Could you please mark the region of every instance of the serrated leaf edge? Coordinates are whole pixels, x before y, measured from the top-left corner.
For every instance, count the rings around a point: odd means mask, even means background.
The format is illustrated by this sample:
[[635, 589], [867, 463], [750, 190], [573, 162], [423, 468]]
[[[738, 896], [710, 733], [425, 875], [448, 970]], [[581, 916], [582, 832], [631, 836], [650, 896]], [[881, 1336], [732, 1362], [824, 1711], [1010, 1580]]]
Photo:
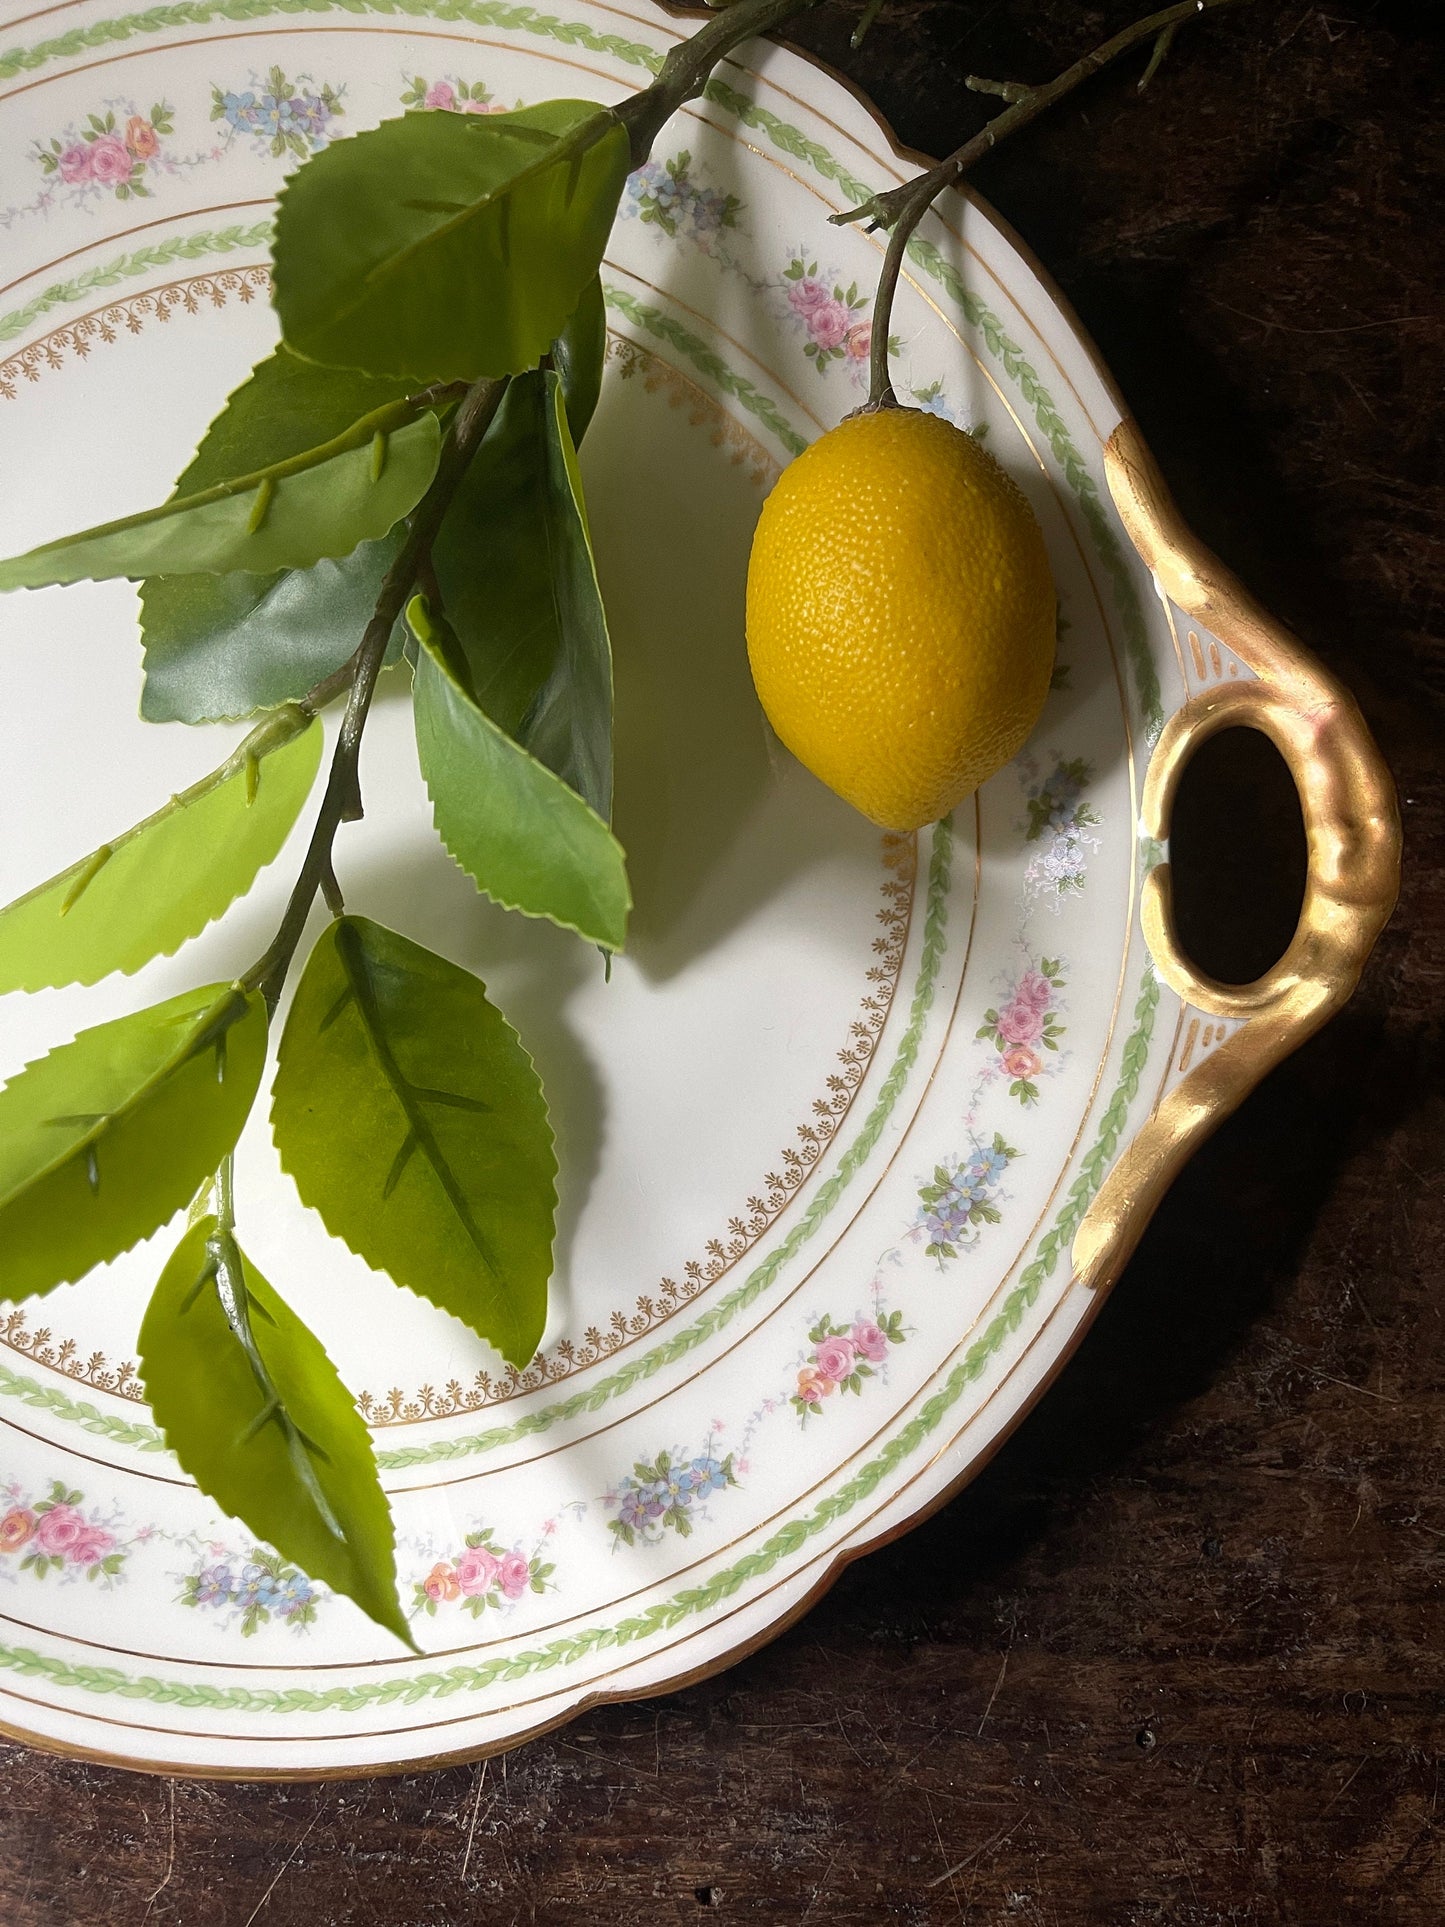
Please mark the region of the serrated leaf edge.
[[[104, 849], [108, 859], [176, 811], [198, 802], [245, 771], [248, 760], [256, 766], [315, 727], [318, 759], [305, 795], [309, 794], [320, 766], [322, 732], [319, 720], [291, 702], [269, 714], [222, 764], [116, 838], [0, 908], [0, 941], [3, 945], [3, 918], [68, 880], [79, 877]], [[168, 948], [160, 947], [133, 966], [113, 965], [94, 974], [71, 975], [57, 983], [53, 978], [0, 984], [0, 994], [13, 990], [28, 993], [74, 985], [91, 986], [111, 975], [134, 976], [157, 957], [171, 957], [225, 914], [239, 897], [232, 897], [193, 931]], [[257, 867], [256, 876], [278, 858], [274, 856]], [[289, 826], [282, 838], [282, 848], [290, 831]], [[274, 734], [276, 741], [263, 740]]]
[[[614, 110], [599, 102], [577, 101], [568, 104], [583, 105], [593, 110], [560, 137], [536, 161], [510, 177], [495, 190], [466, 205], [459, 213], [377, 265], [364, 276], [367, 291], [403, 271], [414, 254], [489, 210], [508, 203], [512, 193], [564, 159], [579, 158], [622, 123]], [[347, 360], [334, 360], [309, 352], [288, 334], [284, 343], [293, 354], [322, 366], [342, 368], [361, 373], [419, 380], [493, 378], [520, 371], [500, 369], [488, 376], [488, 371], [437, 367], [381, 368]], [[354, 317], [365, 298], [359, 293], [347, 306], [328, 308], [326, 326], [331, 333]], [[535, 106], [487, 117], [486, 125], [497, 129], [509, 120], [516, 126], [530, 125], [521, 117], [535, 111]], [[278, 195], [276, 237], [280, 239], [286, 204], [295, 174]], [[583, 142], [577, 137], [595, 122], [610, 123]], [[281, 267], [273, 242], [273, 277]], [[282, 298], [278, 280], [276, 303], [279, 312]], [[370, 129], [349, 137], [363, 139]]]
[[422, 635], [414, 623], [410, 604], [407, 613], [408, 625], [435, 670], [486, 729], [543, 774], [550, 783], [575, 801], [602, 830], [620, 859], [625, 897], [623, 940], [616, 943], [596, 929], [584, 929], [578, 922], [544, 911], [531, 909], [477, 876], [442, 829], [438, 814], [438, 801], [424, 766], [421, 773], [432, 809], [433, 826], [447, 853], [483, 894], [503, 908], [534, 920], [550, 922], [616, 955], [625, 948], [625, 924], [634, 906], [624, 850], [611, 828], [571, 786], [497, 725], [478, 705], [453, 674], [435, 646]]
[[[210, 1043], [243, 1020], [251, 1009], [260, 1005], [260, 997], [234, 984], [202, 987], [219, 991], [195, 1016], [192, 1036], [165, 1060], [117, 1110], [98, 1114], [90, 1128], [49, 1162], [0, 1197], [0, 1212], [27, 1190], [71, 1162], [78, 1154], [93, 1148], [108, 1127], [135, 1111], [149, 1096]], [[8, 1087], [64, 1049], [70, 1049], [84, 1037], [107, 1025], [96, 1025], [77, 1033], [71, 1040], [29, 1062], [0, 1088]], [[235, 1014], [212, 1036], [205, 1033], [216, 1017], [227, 1005], [236, 1005]], [[128, 1015], [141, 1016], [145, 1011]], [[108, 1021], [125, 1022], [125, 1018]]]
[[[83, 574], [58, 582], [6, 583], [3, 579], [6, 569], [63, 555], [82, 544], [122, 534], [270, 488], [274, 492], [276, 484], [368, 447], [377, 432], [390, 433], [398, 439], [419, 430], [420, 438], [430, 434], [434, 458], [432, 475], [441, 449], [441, 428], [434, 414], [406, 401], [391, 403], [362, 417], [338, 437], [283, 461], [192, 494], [175, 494], [156, 507], [75, 532], [12, 557], [0, 558], [0, 594], [18, 589], [69, 586], [79, 581], [102, 580], [144, 581], [153, 575], [263, 573], [235, 565], [222, 569], [158, 570], [150, 566], [134, 574], [119, 569], [101, 577]], [[313, 560], [342, 559], [364, 541], [379, 538], [363, 536], [342, 550], [327, 546]], [[268, 518], [253, 509], [250, 533], [255, 533]]]

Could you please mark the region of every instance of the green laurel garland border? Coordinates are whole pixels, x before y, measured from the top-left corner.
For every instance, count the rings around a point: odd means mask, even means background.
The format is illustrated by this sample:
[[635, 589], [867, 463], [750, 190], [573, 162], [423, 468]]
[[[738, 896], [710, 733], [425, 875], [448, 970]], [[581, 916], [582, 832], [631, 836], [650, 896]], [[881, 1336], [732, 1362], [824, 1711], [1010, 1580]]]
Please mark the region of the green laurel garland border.
[[28, 303], [0, 318], [0, 343], [14, 338], [35, 320], [58, 306], [75, 303], [95, 292], [181, 260], [195, 260], [268, 244], [273, 229], [270, 219], [248, 226], [236, 226], [176, 236], [97, 265], [70, 279], [50, 284]]
[[0, 1396], [14, 1398], [29, 1406], [79, 1426], [90, 1435], [145, 1452], [163, 1452], [167, 1450], [163, 1436], [154, 1426], [104, 1413], [88, 1401], [77, 1399], [60, 1387], [45, 1385], [0, 1363]]
[[276, 16], [313, 16], [339, 13], [427, 19], [537, 36], [618, 59], [621, 63], [656, 72], [663, 58], [648, 45], [546, 14], [531, 6], [506, 4], [503, 0], [177, 0], [173, 3], [90, 23], [27, 48], [15, 48], [0, 57], [0, 81], [88, 51], [177, 27], [204, 26], [216, 22], [245, 23]]
[[737, 373], [700, 337], [660, 309], [643, 302], [626, 291], [604, 283], [604, 297], [607, 308], [623, 314], [630, 322], [679, 350], [721, 390], [736, 401], [772, 432], [781, 445], [796, 457], [808, 446], [807, 438], [797, 432], [768, 397], [747, 378]]

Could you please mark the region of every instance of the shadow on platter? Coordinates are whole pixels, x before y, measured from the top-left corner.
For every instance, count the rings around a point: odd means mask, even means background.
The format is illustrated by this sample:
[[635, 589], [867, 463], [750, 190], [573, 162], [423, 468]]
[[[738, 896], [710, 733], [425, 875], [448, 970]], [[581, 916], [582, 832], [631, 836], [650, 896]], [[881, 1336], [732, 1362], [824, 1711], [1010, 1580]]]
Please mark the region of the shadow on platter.
[[[635, 905], [628, 952], [652, 981], [665, 982], [720, 941], [805, 869], [843, 857], [856, 862], [859, 888], [874, 888], [877, 842], [875, 829], [799, 771], [768, 729], [753, 687], [745, 641], [745, 596], [749, 551], [764, 492], [765, 452], [745, 460], [721, 431], [699, 390], [612, 373], [583, 451], [593, 539], [613, 643], [616, 695], [615, 830], [627, 853]], [[666, 494], [648, 493], [648, 475], [667, 478]], [[647, 449], [646, 469], [639, 471], [638, 447]]]

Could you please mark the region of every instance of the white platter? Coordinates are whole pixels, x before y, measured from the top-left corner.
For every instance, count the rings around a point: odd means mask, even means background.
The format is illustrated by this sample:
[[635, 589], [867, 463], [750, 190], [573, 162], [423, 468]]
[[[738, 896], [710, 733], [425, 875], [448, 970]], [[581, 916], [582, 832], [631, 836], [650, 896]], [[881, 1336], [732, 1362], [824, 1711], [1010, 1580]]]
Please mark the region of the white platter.
[[[337, 849], [347, 903], [479, 971], [538, 1057], [558, 1131], [563, 1201], [552, 1315], [539, 1359], [519, 1377], [465, 1329], [361, 1266], [302, 1207], [276, 1165], [259, 1105], [238, 1160], [242, 1235], [261, 1268], [323, 1338], [374, 1425], [423, 1661], [281, 1564], [191, 1488], [162, 1446], [133, 1375], [138, 1321], [175, 1226], [91, 1278], [0, 1320], [0, 1727], [41, 1744], [141, 1767], [237, 1776], [349, 1774], [496, 1750], [604, 1698], [640, 1696], [717, 1668], [788, 1624], [851, 1557], [932, 1508], [990, 1453], [1067, 1357], [1187, 1148], [1348, 991], [1393, 889], [1389, 789], [1351, 705], [1174, 524], [1108, 379], [1050, 287], [983, 206], [954, 196], [925, 227], [896, 309], [898, 389], [979, 433], [1026, 489], [1045, 528], [1061, 600], [1059, 679], [1027, 752], [931, 835], [882, 838], [793, 764], [763, 727], [742, 652], [742, 587], [752, 522], [782, 463], [860, 402], [878, 242], [825, 218], [912, 171], [862, 102], [800, 56], [760, 44], [740, 51], [667, 131], [625, 200], [603, 271], [611, 330], [605, 395], [582, 456], [618, 664], [618, 827], [639, 903], [630, 948], [606, 984], [594, 952], [482, 904], [433, 836], [401, 688], [380, 700], [364, 753], [369, 816]], [[124, 15], [108, 0], [8, 13], [0, 54], [0, 541], [5, 554], [161, 498], [222, 397], [275, 338], [265, 271], [270, 200], [301, 151], [430, 99], [430, 111], [631, 92], [687, 26], [640, 1], [560, 0], [547, 11], [475, 0], [194, 0]], [[0, 902], [61, 867], [217, 763], [239, 730], [142, 723], [134, 590], [109, 583], [0, 601]], [[1300, 775], [1316, 862], [1300, 938], [1276, 973], [1241, 992], [1200, 980], [1169, 938], [1165, 852], [1169, 790], [1192, 740], [1231, 719], [1271, 729]], [[277, 920], [306, 826], [228, 920], [135, 980], [0, 1001], [0, 1074], [91, 1023], [246, 967]]]

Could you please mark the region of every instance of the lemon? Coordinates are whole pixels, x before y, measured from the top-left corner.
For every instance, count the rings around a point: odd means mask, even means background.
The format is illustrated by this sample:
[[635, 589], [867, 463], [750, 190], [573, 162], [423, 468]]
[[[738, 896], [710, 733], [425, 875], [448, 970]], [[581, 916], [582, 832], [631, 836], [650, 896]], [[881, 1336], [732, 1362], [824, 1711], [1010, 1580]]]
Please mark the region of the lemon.
[[1012, 757], [1031, 733], [1048, 691], [1054, 657], [1056, 601], [1043, 535], [1025, 496], [975, 438], [937, 417], [902, 407], [855, 415], [824, 435], [785, 470], [764, 507], [753, 542], [747, 589], [747, 642], [754, 681], [765, 712], [782, 742], [827, 785], [884, 828], [910, 831], [943, 816]]

